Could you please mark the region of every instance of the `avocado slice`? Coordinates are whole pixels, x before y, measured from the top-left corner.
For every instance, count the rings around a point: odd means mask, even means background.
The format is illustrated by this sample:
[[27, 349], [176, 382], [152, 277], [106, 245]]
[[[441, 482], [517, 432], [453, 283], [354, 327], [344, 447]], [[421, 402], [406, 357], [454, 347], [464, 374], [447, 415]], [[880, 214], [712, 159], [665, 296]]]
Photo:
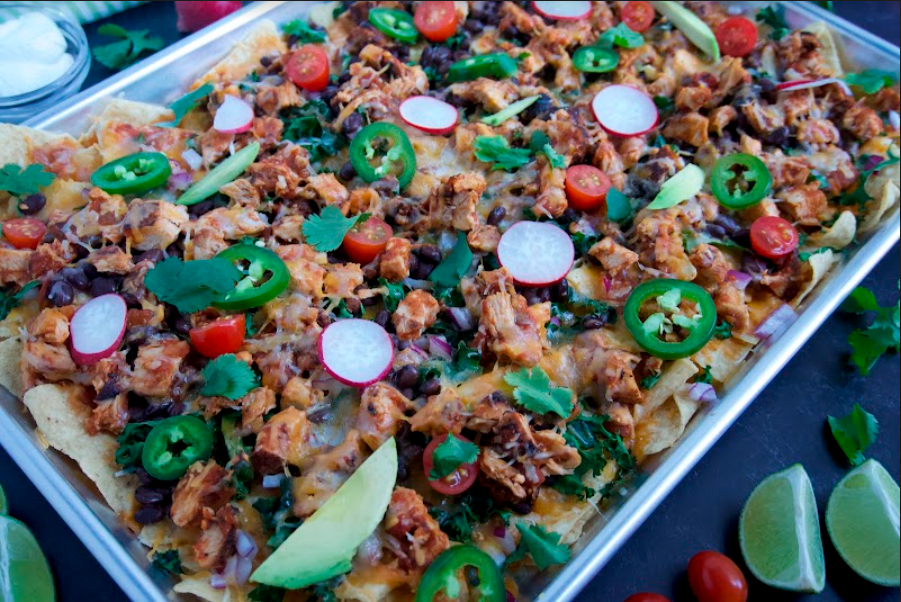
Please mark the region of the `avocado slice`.
[[707, 55], [716, 63], [720, 60], [720, 52], [715, 35], [708, 25], [688, 9], [673, 1], [657, 1], [651, 2], [655, 9], [681, 31], [690, 41]]
[[363, 541], [370, 536], [382, 520], [387, 508], [395, 485], [398, 466], [396, 444], [393, 438], [385, 443], [356, 470], [345, 483], [268, 558], [255, 570], [250, 579], [258, 583], [289, 589], [299, 589], [321, 581], [327, 580], [351, 570], [351, 561]]
[[705, 172], [695, 164], [688, 164], [680, 171], [666, 181], [653, 201], [648, 205], [646, 209], [657, 210], [672, 207], [698, 194], [701, 190], [705, 181]]

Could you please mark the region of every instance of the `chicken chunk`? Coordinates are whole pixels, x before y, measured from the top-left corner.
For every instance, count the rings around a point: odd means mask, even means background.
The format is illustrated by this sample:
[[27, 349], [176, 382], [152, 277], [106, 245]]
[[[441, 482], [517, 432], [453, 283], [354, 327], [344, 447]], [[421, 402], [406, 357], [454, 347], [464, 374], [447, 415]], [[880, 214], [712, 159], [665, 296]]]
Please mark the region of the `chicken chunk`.
[[243, 433], [260, 433], [264, 425], [264, 421], [263, 417], [276, 407], [275, 391], [267, 387], [256, 387], [240, 399], [241, 410], [242, 414], [242, 424], [241, 429]]
[[410, 275], [410, 269], [409, 265], [412, 249], [412, 245], [409, 240], [404, 238], [392, 237], [388, 241], [379, 263], [380, 276], [391, 282], [399, 282]]
[[702, 146], [708, 142], [709, 122], [708, 118], [701, 116], [697, 111], [673, 116], [667, 120], [662, 132], [665, 137], [680, 141], [692, 146], [697, 147]]
[[202, 568], [219, 572], [223, 570], [229, 558], [236, 554], [237, 530], [238, 525], [236, 509], [230, 505], [225, 505], [219, 509], [211, 520], [206, 521], [207, 525], [193, 546], [196, 562]]
[[401, 487], [396, 487], [392, 495], [384, 520], [385, 531], [397, 540], [399, 546], [393, 549], [397, 556], [399, 567], [410, 572], [422, 572], [435, 558], [449, 547], [449, 539], [429, 512], [422, 497], [414, 490]]
[[820, 217], [828, 209], [826, 195], [819, 187], [818, 183], [813, 182], [805, 185], [791, 187], [777, 194], [777, 199], [781, 201], [779, 208], [791, 216], [793, 220], [803, 225], [820, 226]]
[[35, 252], [28, 249], [16, 249], [0, 247], [0, 284], [4, 285], [13, 284], [22, 286], [31, 280], [29, 268], [30, 259]]
[[173, 522], [180, 527], [199, 526], [205, 515], [211, 515], [226, 504], [234, 494], [234, 490], [227, 484], [231, 473], [211, 459], [205, 463], [200, 461], [195, 462], [179, 481], [173, 493], [170, 514]]
[[438, 301], [427, 291], [419, 289], [411, 292], [400, 302], [397, 309], [391, 317], [398, 337], [402, 340], [412, 341], [420, 337], [426, 329], [433, 325], [437, 319], [440, 308]]
[[487, 183], [481, 174], [474, 172], [467, 172], [447, 177], [439, 187], [435, 188], [425, 203], [425, 209], [429, 216], [429, 220], [424, 220], [423, 227], [429, 227], [442, 229], [451, 227], [464, 232], [475, 228], [479, 222], [476, 207], [481, 196], [487, 188]]
[[124, 234], [133, 248], [143, 251], [154, 249], [164, 249], [173, 243], [178, 237], [189, 220], [188, 213], [186, 207], [162, 200], [149, 200], [135, 199], [129, 203], [123, 227]]
[[258, 435], [251, 457], [254, 468], [262, 474], [277, 474], [283, 471], [288, 464], [298, 466], [313, 453], [309, 443], [310, 433], [310, 426], [306, 414], [294, 407], [287, 407], [271, 418], [263, 427]]
[[432, 437], [447, 433], [459, 434], [466, 423], [465, 408], [456, 390], [451, 387], [444, 387], [439, 394], [429, 397], [426, 405], [412, 416], [409, 421], [413, 431], [423, 432]]
[[178, 376], [183, 361], [190, 351], [190, 346], [187, 342], [175, 339], [158, 339], [144, 344], [139, 347], [133, 370], [128, 375], [128, 383], [131, 390], [146, 397], [155, 398], [164, 398], [169, 396]]
[[363, 462], [367, 456], [368, 451], [362, 440], [359, 431], [350, 430], [340, 445], [327, 452], [318, 454], [313, 458], [312, 462], [292, 484], [293, 502], [292, 510], [295, 516], [303, 518], [312, 514], [325, 503]]
[[548, 303], [537, 304], [530, 307], [522, 295], [499, 292], [487, 296], [482, 302], [478, 336], [489, 350], [506, 360], [524, 366], [533, 366], [542, 358], [545, 342], [545, 326], [550, 317], [550, 307]]
[[413, 403], [399, 391], [395, 388], [383, 382], [379, 382], [369, 386], [363, 390], [358, 417], [357, 427], [364, 442], [374, 451], [397, 433], [401, 423], [406, 419], [406, 413], [414, 409]]

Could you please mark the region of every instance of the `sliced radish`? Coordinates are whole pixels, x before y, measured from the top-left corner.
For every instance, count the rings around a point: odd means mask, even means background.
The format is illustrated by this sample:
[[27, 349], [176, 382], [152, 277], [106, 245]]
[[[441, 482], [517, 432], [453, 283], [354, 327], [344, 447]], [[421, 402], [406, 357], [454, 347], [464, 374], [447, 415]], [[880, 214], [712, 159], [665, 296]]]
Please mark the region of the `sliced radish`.
[[659, 116], [657, 108], [652, 98], [643, 92], [629, 85], [609, 85], [596, 94], [592, 102], [592, 107], [595, 117], [603, 128], [609, 133], [616, 136], [625, 137], [637, 136], [648, 132], [657, 125]]
[[818, 80], [797, 80], [782, 82], [776, 85], [777, 91], [793, 91], [814, 88], [832, 84], [836, 84], [845, 92], [849, 95], [853, 95], [851, 90], [843, 80], [836, 78], [825, 78]]
[[231, 134], [243, 133], [250, 129], [254, 115], [253, 108], [247, 103], [238, 97], [226, 95], [223, 102], [217, 110], [213, 124], [214, 129], [222, 133]]
[[337, 380], [345, 384], [357, 387], [365, 387], [382, 379], [390, 370], [393, 362], [394, 352], [392, 341], [386, 330], [374, 322], [362, 319], [346, 319], [332, 323], [321, 333], [318, 346], [319, 358], [328, 373]]
[[80, 365], [92, 364], [113, 354], [117, 349], [123, 338], [126, 328], [127, 306], [123, 298], [117, 294], [107, 294], [92, 299], [75, 312], [70, 322], [70, 344], [72, 356], [75, 362]]
[[573, 264], [575, 252], [570, 236], [558, 226], [547, 223], [524, 221], [516, 224], [506, 231], [501, 238], [497, 250], [498, 259], [501, 265], [509, 271], [516, 282], [529, 286], [546, 286], [560, 281], [566, 276]]
[[532, 3], [536, 12], [544, 17], [559, 20], [579, 20], [588, 17], [591, 12], [592, 4], [590, 1], [533, 1]]
[[400, 116], [406, 123], [429, 134], [442, 135], [450, 133], [455, 129], [459, 117], [457, 109], [451, 104], [429, 96], [420, 95], [408, 98], [399, 107]]

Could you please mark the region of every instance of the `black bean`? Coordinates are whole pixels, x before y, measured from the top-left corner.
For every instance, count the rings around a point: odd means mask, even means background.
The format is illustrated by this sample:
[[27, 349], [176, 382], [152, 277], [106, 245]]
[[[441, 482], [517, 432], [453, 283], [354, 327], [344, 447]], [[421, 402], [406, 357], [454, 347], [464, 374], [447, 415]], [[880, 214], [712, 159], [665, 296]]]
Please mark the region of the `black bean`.
[[133, 344], [140, 345], [146, 343], [151, 338], [157, 334], [157, 329], [149, 325], [142, 325], [140, 326], [133, 326], [126, 331], [124, 338], [125, 343], [130, 345]]
[[345, 301], [345, 306], [348, 311], [354, 315], [358, 315], [361, 310], [362, 304], [360, 300], [356, 298], [346, 298]]
[[573, 222], [577, 221], [579, 218], [579, 213], [575, 209], [571, 208], [567, 208], [563, 213], [558, 219], [558, 222], [562, 225], [566, 226]]
[[530, 500], [524, 500], [510, 504], [510, 507], [514, 512], [521, 515], [525, 515], [531, 513], [534, 501]]
[[374, 296], [373, 297], [369, 297], [361, 299], [361, 302], [364, 307], [370, 307], [375, 305], [378, 301], [378, 297]]
[[382, 178], [370, 184], [370, 188], [378, 192], [381, 197], [388, 198], [395, 196], [399, 193], [399, 184], [396, 177], [393, 174], [384, 178]]
[[338, 174], [341, 179], [345, 181], [350, 181], [356, 176], [356, 172], [354, 167], [352, 163], [348, 161], [341, 167]]
[[413, 365], [406, 365], [395, 373], [394, 378], [396, 386], [400, 389], [412, 388], [416, 386], [419, 378], [418, 371]]
[[390, 313], [386, 310], [380, 310], [375, 317], [373, 321], [384, 328], [388, 323], [390, 319]]
[[724, 214], [720, 214], [712, 221], [717, 225], [721, 227], [731, 236], [733, 236], [741, 230], [741, 225], [734, 219], [728, 215]]
[[138, 263], [142, 261], [148, 261], [154, 263], [158, 263], [162, 261], [165, 257], [163, 251], [159, 249], [152, 249], [142, 253], [135, 258], [135, 263]]
[[405, 388], [401, 390], [401, 394], [405, 397], [409, 399], [411, 399], [415, 398], [415, 393], [413, 389], [414, 388]]
[[198, 218], [216, 208], [216, 201], [213, 199], [208, 199], [192, 205], [187, 209], [191, 217]]
[[408, 269], [410, 274], [417, 272], [419, 268], [420, 264], [419, 258], [415, 254], [411, 254], [408, 260]]
[[437, 395], [441, 390], [441, 382], [437, 379], [434, 378], [426, 380], [421, 386], [420, 389], [421, 394], [426, 396], [430, 396]]
[[75, 288], [79, 290], [85, 290], [90, 286], [90, 282], [87, 276], [83, 270], [77, 267], [69, 267], [61, 270], [59, 275], [67, 282]]
[[[47, 232], [44, 236], [42, 240], [42, 242], [46, 244], [50, 244], [55, 240], [55, 236], [51, 233]], [[82, 247], [80, 247], [80, 246], [76, 246], [76, 250]]]
[[406, 340], [402, 340], [398, 339], [395, 344], [395, 348], [400, 351], [402, 351], [408, 348], [411, 344], [411, 342]]
[[598, 316], [587, 316], [582, 320], [581, 324], [583, 329], [588, 330], [594, 330], [602, 328], [605, 326], [606, 320]]
[[541, 94], [538, 99], [521, 114], [520, 121], [524, 124], [528, 124], [535, 119], [547, 119], [556, 109], [553, 98], [546, 94]]
[[566, 302], [569, 298], [569, 287], [565, 279], [553, 285], [550, 289], [551, 300], [558, 302]]
[[321, 91], [320, 96], [321, 99], [328, 104], [330, 104], [338, 92], [338, 86], [330, 84], [326, 88]]
[[116, 378], [109, 378], [103, 385], [95, 398], [97, 401], [101, 401], [113, 398], [120, 393], [120, 388]]
[[720, 239], [724, 238], [727, 234], [725, 229], [718, 225], [713, 223], [709, 223], [704, 227], [705, 231], [714, 237]]
[[506, 209], [502, 206], [498, 206], [493, 208], [489, 214], [487, 220], [487, 224], [494, 226], [498, 226], [506, 216]]
[[533, 305], [539, 303], [543, 303], [549, 301], [551, 297], [551, 293], [549, 287], [537, 287], [535, 288], [527, 288], [522, 293], [529, 305]]
[[446, 68], [442, 72], [442, 68], [449, 64], [452, 59], [452, 52], [450, 48], [440, 45], [433, 45], [426, 48], [421, 55], [420, 66], [425, 69], [430, 67], [442, 75], [446, 72]]
[[116, 292], [116, 281], [112, 278], [103, 276], [99, 276], [94, 279], [90, 286], [89, 294], [93, 297], [95, 297]]
[[165, 500], [165, 493], [168, 493], [155, 488], [144, 486], [139, 486], [135, 491], [135, 498], [137, 502], [147, 505], [157, 504]]
[[260, 64], [264, 67], [268, 67], [272, 65], [273, 59], [271, 56], [265, 55], [267, 56], [262, 56], [260, 60]]
[[772, 104], [776, 103], [778, 100], [778, 93], [776, 83], [772, 80], [768, 78], [761, 78], [758, 82], [760, 97], [766, 101]]
[[415, 270], [411, 270], [411, 278], [418, 280], [422, 280], [427, 279], [435, 267], [435, 264], [428, 262], [420, 260]]
[[504, 403], [508, 401], [506, 395], [502, 391], [496, 390], [490, 395], [491, 401], [495, 403]]
[[61, 307], [69, 305], [73, 302], [74, 296], [74, 290], [71, 284], [64, 280], [55, 280], [50, 286], [46, 298], [50, 301], [57, 307]]
[[339, 77], [337, 81], [338, 85], [342, 85], [346, 83], [351, 80], [352, 76], [349, 70], [348, 71], [344, 71]]
[[789, 142], [789, 128], [786, 126], [779, 126], [772, 131], [766, 134], [763, 138], [763, 142], [766, 144], [779, 147], [783, 147]]
[[87, 263], [80, 263], [77, 267], [83, 270], [89, 280], [94, 280], [99, 275], [99, 271], [97, 269], [93, 264]]
[[33, 215], [39, 212], [46, 204], [46, 197], [40, 193], [35, 193], [24, 198], [19, 201], [18, 208], [21, 213], [25, 215]]
[[147, 484], [153, 482], [154, 480], [146, 471], [143, 467], [138, 467], [134, 473], [139, 480], [142, 484]]
[[140, 309], [141, 307], [141, 302], [135, 294], [127, 292], [122, 292], [121, 295], [126, 304], [129, 308]]
[[441, 261], [442, 257], [440, 250], [435, 245], [425, 245], [418, 248], [416, 252], [421, 259], [433, 264], [437, 264]]
[[165, 509], [159, 506], [142, 506], [134, 515], [135, 521], [139, 524], [145, 525], [159, 522], [164, 519], [166, 514]]
[[342, 133], [351, 138], [363, 127], [364, 123], [363, 116], [355, 111], [350, 114], [342, 123], [341, 127]]
[[189, 334], [191, 328], [191, 324], [190, 320], [186, 315], [178, 314], [172, 319], [171, 323], [172, 329], [176, 332], [180, 334], [185, 335]]

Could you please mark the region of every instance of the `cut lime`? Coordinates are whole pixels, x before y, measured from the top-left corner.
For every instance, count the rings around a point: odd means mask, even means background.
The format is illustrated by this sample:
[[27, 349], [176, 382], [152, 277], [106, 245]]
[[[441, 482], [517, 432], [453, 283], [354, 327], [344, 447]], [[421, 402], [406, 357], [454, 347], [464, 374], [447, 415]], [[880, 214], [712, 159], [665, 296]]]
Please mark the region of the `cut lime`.
[[1, 485], [0, 487], [0, 516], [7, 515], [8, 513], [8, 508], [7, 499], [4, 491]]
[[879, 585], [898, 587], [901, 583], [901, 538], [899, 534], [899, 486], [880, 463], [871, 459], [847, 474], [838, 484], [830, 496], [826, 511], [826, 527], [832, 542], [843, 559], [860, 576]]
[[823, 590], [825, 583], [825, 563], [816, 502], [811, 482], [802, 465], [796, 464], [787, 469], [767, 477], [752, 492], [742, 511], [739, 524], [739, 539], [745, 561], [752, 573], [761, 581], [773, 587], [792, 591], [818, 593]]
[[15, 602], [52, 602], [55, 598], [53, 578], [47, 561], [35, 538], [27, 527], [16, 519], [0, 515], [0, 600]]

